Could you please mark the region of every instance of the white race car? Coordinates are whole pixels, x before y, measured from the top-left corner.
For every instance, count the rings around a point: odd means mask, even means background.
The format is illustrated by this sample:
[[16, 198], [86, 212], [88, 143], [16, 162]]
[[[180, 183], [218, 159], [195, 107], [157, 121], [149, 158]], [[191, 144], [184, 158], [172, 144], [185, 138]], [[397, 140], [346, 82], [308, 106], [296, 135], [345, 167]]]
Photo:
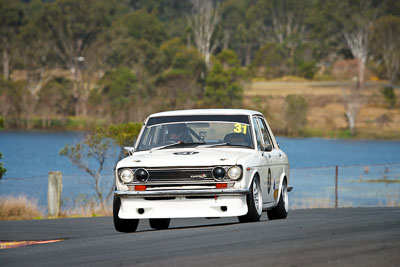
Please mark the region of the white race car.
[[204, 217], [208, 218], [237, 216], [240, 222], [253, 222], [259, 220], [263, 211], [267, 211], [268, 219], [285, 219], [288, 212], [288, 193], [293, 188], [289, 186], [289, 164], [287, 156], [279, 147], [266, 120], [260, 112], [236, 109], [197, 109], [156, 113], [146, 119], [134, 147], [125, 148], [130, 154], [117, 163], [115, 171], [116, 183], [113, 206], [113, 214], [115, 229], [121, 232], [135, 232], [140, 219], [149, 219], [151, 228], [164, 229], [169, 228], [170, 218]]

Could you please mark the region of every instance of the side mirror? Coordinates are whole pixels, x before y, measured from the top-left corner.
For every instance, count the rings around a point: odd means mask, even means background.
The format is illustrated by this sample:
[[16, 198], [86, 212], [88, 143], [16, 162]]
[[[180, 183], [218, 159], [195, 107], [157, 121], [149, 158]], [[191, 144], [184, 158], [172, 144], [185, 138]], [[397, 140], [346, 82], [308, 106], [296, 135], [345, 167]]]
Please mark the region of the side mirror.
[[132, 155], [133, 154], [135, 150], [134, 147], [123, 147], [124, 151], [125, 149], [124, 154], [126, 155], [129, 154], [127, 155]]
[[270, 144], [262, 144], [261, 147], [262, 151], [271, 152], [272, 150], [272, 145]]

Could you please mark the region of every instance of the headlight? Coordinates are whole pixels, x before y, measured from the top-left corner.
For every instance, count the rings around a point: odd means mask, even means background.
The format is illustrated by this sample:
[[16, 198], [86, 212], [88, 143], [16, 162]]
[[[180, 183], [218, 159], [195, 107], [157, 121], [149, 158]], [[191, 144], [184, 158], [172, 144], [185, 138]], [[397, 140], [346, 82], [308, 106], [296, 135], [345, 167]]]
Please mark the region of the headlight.
[[125, 169], [120, 173], [120, 176], [121, 180], [125, 183], [129, 183], [133, 181], [134, 176], [133, 172], [129, 169]]
[[147, 170], [142, 168], [140, 168], [136, 170], [135, 173], [136, 180], [143, 183], [147, 182], [149, 178], [149, 174]]
[[215, 167], [212, 171], [213, 178], [217, 180], [221, 180], [225, 177], [226, 173], [225, 169], [221, 167]]
[[228, 177], [233, 180], [237, 180], [240, 179], [242, 172], [241, 168], [237, 166], [235, 166], [231, 167], [228, 171]]

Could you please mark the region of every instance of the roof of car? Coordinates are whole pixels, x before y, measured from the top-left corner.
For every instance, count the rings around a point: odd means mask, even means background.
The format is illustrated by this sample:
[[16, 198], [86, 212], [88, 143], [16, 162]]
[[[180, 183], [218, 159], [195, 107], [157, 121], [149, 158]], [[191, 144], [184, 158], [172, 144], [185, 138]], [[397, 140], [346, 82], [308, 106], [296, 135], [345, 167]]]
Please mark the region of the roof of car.
[[255, 115], [262, 115], [260, 112], [251, 110], [243, 109], [188, 109], [190, 110], [185, 110], [167, 111], [163, 112], [155, 113], [149, 116], [150, 117], [174, 116], [203, 115], [250, 115], [248, 116]]

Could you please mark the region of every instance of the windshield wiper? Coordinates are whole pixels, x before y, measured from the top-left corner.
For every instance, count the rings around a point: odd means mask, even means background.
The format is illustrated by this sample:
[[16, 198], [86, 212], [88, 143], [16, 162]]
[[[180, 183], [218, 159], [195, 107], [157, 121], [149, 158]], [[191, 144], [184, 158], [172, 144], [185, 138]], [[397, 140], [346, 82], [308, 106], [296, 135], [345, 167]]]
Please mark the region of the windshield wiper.
[[193, 145], [200, 145], [205, 143], [203, 142], [186, 142], [181, 141], [177, 142], [174, 143], [170, 144], [169, 144], [162, 146], [151, 149], [151, 151], [152, 151], [168, 148], [176, 146], [180, 146]]
[[228, 142], [224, 142], [224, 143], [215, 144], [203, 146], [201, 147], [208, 147], [223, 146], [228, 146], [241, 147], [252, 148], [251, 146], [247, 145], [233, 144]]

